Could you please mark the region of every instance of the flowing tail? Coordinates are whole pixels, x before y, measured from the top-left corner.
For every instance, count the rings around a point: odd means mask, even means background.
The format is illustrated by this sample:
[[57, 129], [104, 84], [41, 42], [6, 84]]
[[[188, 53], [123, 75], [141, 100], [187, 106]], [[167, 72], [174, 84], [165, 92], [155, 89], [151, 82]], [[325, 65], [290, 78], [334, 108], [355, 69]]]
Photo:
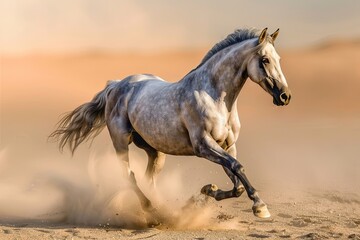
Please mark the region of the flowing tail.
[[59, 142], [59, 147], [62, 152], [67, 143], [73, 155], [78, 146], [83, 142], [96, 137], [102, 130], [106, 126], [105, 117], [105, 109], [107, 97], [110, 91], [113, 89], [116, 82], [109, 81], [105, 89], [98, 93], [91, 101], [80, 106], [71, 112], [67, 114], [59, 121], [57, 129], [52, 133], [50, 134], [49, 138], [52, 138]]

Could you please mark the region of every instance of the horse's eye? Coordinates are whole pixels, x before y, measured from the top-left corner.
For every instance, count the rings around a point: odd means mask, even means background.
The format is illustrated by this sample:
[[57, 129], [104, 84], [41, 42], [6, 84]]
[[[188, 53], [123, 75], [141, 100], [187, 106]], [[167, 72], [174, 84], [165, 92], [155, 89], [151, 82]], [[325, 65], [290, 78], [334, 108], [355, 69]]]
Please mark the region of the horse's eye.
[[261, 60], [263, 64], [269, 64], [270, 62], [268, 58], [264, 57], [265, 58], [261, 58], [263, 59]]

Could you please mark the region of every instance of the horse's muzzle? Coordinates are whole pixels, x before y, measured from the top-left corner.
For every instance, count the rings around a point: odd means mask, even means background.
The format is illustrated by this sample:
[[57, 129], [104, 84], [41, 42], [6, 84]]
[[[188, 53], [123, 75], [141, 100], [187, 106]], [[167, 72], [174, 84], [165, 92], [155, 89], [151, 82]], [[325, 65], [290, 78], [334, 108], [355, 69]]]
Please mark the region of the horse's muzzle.
[[280, 91], [276, 94], [274, 95], [273, 99], [273, 103], [277, 105], [278, 106], [284, 106], [289, 104], [291, 99], [291, 94], [290, 90], [287, 89], [280, 92]]

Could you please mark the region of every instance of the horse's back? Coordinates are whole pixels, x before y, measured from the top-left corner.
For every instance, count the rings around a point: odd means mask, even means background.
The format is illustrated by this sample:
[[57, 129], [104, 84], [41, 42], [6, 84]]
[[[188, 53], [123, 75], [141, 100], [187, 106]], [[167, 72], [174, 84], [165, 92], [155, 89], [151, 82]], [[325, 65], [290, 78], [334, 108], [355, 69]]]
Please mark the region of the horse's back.
[[123, 79], [119, 80], [110, 80], [106, 86], [112, 88], [107, 97], [107, 101], [105, 113], [107, 121], [115, 117], [114, 115], [118, 116], [120, 112], [127, 112], [128, 102], [133, 98], [137, 96], [144, 88], [146, 89], [149, 82], [156, 82], [165, 83], [165, 81], [159, 77], [149, 74], [139, 74], [135, 75], [131, 75]]
[[130, 128], [132, 132], [136, 132], [150, 145], [154, 148], [165, 153], [177, 154], [192, 154], [192, 150], [186, 129], [182, 121], [181, 112], [181, 97], [179, 85], [165, 81], [159, 77], [147, 74], [133, 75], [119, 81], [114, 81], [114, 84], [118, 84], [115, 91], [111, 94], [110, 98], [114, 99], [113, 103], [108, 106], [108, 112], [114, 113], [108, 115], [108, 119], [117, 121], [121, 118], [126, 120], [126, 124]]

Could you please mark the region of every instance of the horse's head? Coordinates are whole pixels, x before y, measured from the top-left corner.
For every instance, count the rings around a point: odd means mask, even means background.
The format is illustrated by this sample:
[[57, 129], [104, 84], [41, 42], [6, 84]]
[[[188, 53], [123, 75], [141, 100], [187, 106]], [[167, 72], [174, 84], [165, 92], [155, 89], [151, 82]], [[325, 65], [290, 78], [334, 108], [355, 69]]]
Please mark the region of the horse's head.
[[274, 42], [279, 33], [279, 29], [269, 36], [267, 33], [267, 27], [261, 33], [258, 38], [256, 50], [249, 61], [247, 67], [248, 74], [251, 80], [257, 83], [266, 91], [273, 96], [273, 103], [279, 106], [281, 106], [289, 104], [291, 97], [291, 93], [288, 87], [285, 77], [282, 72], [280, 64], [280, 57], [277, 53], [274, 47]]

